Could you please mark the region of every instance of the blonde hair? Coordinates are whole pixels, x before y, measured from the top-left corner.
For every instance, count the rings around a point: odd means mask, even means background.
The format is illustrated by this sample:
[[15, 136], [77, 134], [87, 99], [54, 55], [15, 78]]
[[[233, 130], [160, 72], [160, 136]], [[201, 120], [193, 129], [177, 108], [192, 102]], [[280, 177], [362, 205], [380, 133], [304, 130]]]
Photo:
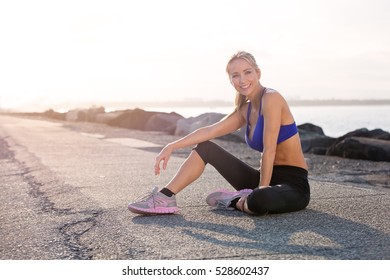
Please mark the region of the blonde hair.
[[[260, 69], [253, 55], [247, 52], [243, 51], [239, 51], [231, 57], [227, 64], [226, 69], [227, 74], [229, 74], [229, 67], [231, 63], [237, 59], [243, 59], [247, 62], [253, 67], [257, 70], [260, 71]], [[236, 93], [235, 102], [235, 107], [236, 105], [235, 111], [238, 111], [248, 100], [248, 98], [238, 92]]]

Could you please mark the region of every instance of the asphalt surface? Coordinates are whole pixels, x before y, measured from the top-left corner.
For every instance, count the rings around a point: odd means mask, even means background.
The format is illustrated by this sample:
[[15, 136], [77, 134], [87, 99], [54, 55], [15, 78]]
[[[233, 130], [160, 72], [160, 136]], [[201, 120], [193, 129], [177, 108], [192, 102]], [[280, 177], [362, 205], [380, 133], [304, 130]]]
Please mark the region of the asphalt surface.
[[340, 259], [365, 260], [390, 259], [390, 194], [388, 189], [373, 189], [329, 183], [311, 181], [312, 193], [311, 202], [306, 210], [292, 213], [254, 217], [235, 211], [214, 210], [205, 203], [205, 198], [209, 192], [228, 185], [211, 167], [207, 167], [201, 178], [178, 195], [179, 214], [160, 216], [139, 216], [127, 211], [127, 204], [157, 185], [161, 186], [168, 181], [183, 161], [181, 157], [172, 157], [167, 171], [157, 178], [153, 173], [154, 158], [160, 145], [131, 138], [108, 138], [104, 135], [83, 133], [72, 130], [59, 123], [0, 115], [0, 255], [2, 260], [83, 259], [113, 260], [208, 259], [260, 259], [275, 260], [288, 259], [329, 260]]

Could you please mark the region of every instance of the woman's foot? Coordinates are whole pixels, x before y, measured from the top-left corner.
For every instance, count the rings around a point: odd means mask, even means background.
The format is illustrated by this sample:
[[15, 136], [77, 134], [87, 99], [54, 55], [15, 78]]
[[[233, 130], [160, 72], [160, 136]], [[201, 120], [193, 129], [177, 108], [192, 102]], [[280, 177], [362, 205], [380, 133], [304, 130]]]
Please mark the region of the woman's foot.
[[216, 207], [232, 210], [234, 209], [231, 205], [232, 201], [236, 199], [242, 197], [247, 196], [254, 190], [250, 189], [242, 189], [244, 190], [236, 191], [218, 190], [214, 192], [209, 194], [206, 199], [207, 204], [211, 206]]
[[156, 186], [151, 193], [145, 196], [138, 201], [128, 205], [128, 209], [132, 212], [138, 214], [173, 214], [179, 210], [177, 206], [176, 200], [174, 195], [170, 197], [158, 191]]

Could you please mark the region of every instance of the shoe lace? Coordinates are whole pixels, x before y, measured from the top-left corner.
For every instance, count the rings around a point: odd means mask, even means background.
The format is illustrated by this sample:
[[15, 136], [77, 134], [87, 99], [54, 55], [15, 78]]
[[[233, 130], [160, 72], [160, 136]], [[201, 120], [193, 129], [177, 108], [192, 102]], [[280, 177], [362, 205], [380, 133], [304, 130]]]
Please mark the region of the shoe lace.
[[136, 200], [137, 201], [145, 201], [152, 197], [156, 196], [155, 195], [158, 191], [158, 187], [154, 187], [152, 191], [145, 194], [145, 193], [139, 196]]

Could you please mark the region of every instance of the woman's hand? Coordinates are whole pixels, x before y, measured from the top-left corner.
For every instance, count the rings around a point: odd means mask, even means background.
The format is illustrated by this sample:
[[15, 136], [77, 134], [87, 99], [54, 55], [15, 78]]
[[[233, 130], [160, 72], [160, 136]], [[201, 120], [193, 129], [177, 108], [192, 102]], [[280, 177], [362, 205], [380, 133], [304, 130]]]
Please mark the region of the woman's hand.
[[155, 171], [155, 175], [159, 175], [160, 173], [160, 165], [161, 161], [163, 161], [163, 165], [162, 166], [163, 170], [165, 170], [167, 166], [168, 162], [173, 151], [173, 148], [171, 144], [168, 144], [163, 148], [156, 158], [155, 163], [155, 167], [154, 165]]

